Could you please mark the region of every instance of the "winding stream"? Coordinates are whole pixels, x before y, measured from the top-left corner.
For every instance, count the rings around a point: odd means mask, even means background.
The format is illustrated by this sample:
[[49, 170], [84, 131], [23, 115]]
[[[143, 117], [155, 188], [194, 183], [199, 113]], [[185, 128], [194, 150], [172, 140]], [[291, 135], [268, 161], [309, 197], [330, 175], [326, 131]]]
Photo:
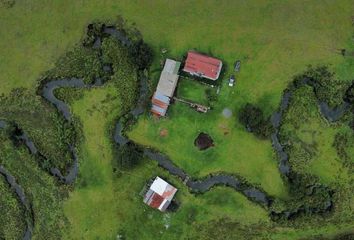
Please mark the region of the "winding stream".
[[[0, 165], [0, 175], [3, 175], [6, 181], [9, 185], [15, 192], [20, 202], [24, 207], [26, 212], [30, 213], [30, 216], [32, 216], [31, 207], [30, 203], [27, 199], [23, 189], [22, 188], [16, 181], [15, 177], [14, 177], [6, 170], [4, 166]], [[26, 230], [23, 237], [24, 240], [28, 240], [31, 239], [32, 235], [33, 227], [33, 223], [29, 220], [26, 217], [26, 223], [27, 225]], [[5, 121], [1, 120], [0, 121], [0, 129], [4, 129], [7, 125]], [[31, 145], [34, 143], [32, 142], [29, 144]], [[27, 137], [26, 137], [28, 142], [29, 141]]]
[[[275, 131], [271, 136], [272, 145], [279, 158], [279, 170], [284, 176], [288, 176], [290, 170], [289, 157], [279, 139], [279, 132], [281, 125], [282, 118], [285, 111], [288, 109], [290, 101], [294, 91], [304, 86], [308, 86], [313, 87], [309, 78], [304, 78], [303, 80], [293, 85], [293, 92], [287, 89], [285, 90], [281, 100], [279, 110], [273, 114], [271, 118], [271, 122], [275, 130]], [[330, 122], [334, 122], [339, 120], [350, 107], [350, 104], [344, 101], [341, 105], [331, 109], [326, 102], [322, 102], [318, 100], [318, 107], [320, 112], [322, 116]]]

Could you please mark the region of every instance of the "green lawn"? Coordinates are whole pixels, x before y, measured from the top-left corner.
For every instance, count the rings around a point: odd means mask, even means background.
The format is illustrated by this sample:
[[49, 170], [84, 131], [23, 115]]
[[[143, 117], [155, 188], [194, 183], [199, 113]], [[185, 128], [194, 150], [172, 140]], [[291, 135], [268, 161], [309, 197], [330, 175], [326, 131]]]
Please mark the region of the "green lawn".
[[216, 89], [214, 89], [205, 85], [201, 84], [196, 81], [192, 79], [184, 78], [180, 78], [178, 86], [176, 96], [179, 98], [206, 105], [208, 105], [206, 91], [209, 87], [210, 91], [212, 91], [216, 92]]
[[[85, 30], [85, 25], [93, 20], [114, 19], [117, 15], [121, 15], [138, 26], [146, 40], [157, 50], [161, 47], [166, 47], [170, 50], [169, 54], [178, 57], [192, 47], [204, 51], [209, 51], [224, 60], [226, 64], [231, 64], [237, 59], [243, 60], [242, 69], [240, 76], [240, 87], [249, 100], [255, 101], [268, 94], [272, 94], [271, 104], [276, 106], [281, 92], [290, 76], [304, 68], [307, 64], [324, 63], [340, 64], [344, 61], [334, 50], [346, 46], [352, 34], [350, 18], [354, 7], [351, 1], [324, 1], [320, 4], [316, 1], [262, 1], [256, 0], [244, 2], [231, 0], [219, 2], [213, 0], [201, 1], [177, 1], [167, 3], [163, 0], [151, 1], [92, 1], [86, 2], [66, 0], [62, 1], [17, 1], [13, 8], [8, 9], [0, 7], [1, 36], [0, 53], [6, 60], [0, 63], [1, 92], [6, 93], [16, 87], [27, 87], [33, 89], [39, 75], [52, 67], [55, 60], [77, 42]], [[343, 74], [353, 75], [353, 73], [343, 70]]]
[[[85, 93], [84, 97], [75, 103], [72, 107], [73, 113], [79, 117], [83, 125], [84, 140], [80, 152], [80, 176], [78, 180], [78, 184], [68, 200], [65, 204], [65, 212], [71, 224], [71, 228], [66, 237], [75, 239], [75, 235], [85, 239], [89, 237], [94, 238], [100, 236], [105, 236], [109, 239], [113, 239], [116, 233], [118, 222], [113, 220], [115, 218], [118, 204], [114, 195], [114, 186], [112, 178], [113, 171], [111, 167], [112, 155], [112, 151], [109, 137], [106, 130], [109, 124], [113, 124], [113, 118], [119, 114], [119, 102], [109, 101], [110, 105], [101, 103], [106, 99], [108, 93], [114, 94], [114, 87], [107, 87], [107, 89], [93, 89]], [[101, 118], [103, 114], [106, 118]]]
[[[112, 147], [108, 130], [113, 124], [113, 119], [119, 115], [119, 102], [104, 100], [115, 95], [116, 89], [111, 85], [84, 92], [84, 97], [74, 103], [72, 107], [74, 114], [78, 116], [83, 125], [84, 141], [80, 149], [80, 173], [76, 187], [64, 205], [64, 209], [70, 223], [70, 228], [64, 239], [114, 239], [116, 235], [124, 233], [128, 239], [147, 239], [163, 237], [170, 239], [179, 239], [179, 233], [187, 236], [193, 232], [193, 228], [188, 224], [205, 222], [216, 217], [226, 217], [248, 224], [256, 223], [260, 221], [267, 223], [269, 219], [265, 210], [259, 206], [248, 201], [245, 197], [231, 189], [218, 188], [200, 196], [195, 196], [189, 193], [188, 189], [182, 184], [180, 180], [170, 175], [157, 166], [155, 162], [146, 160], [131, 172], [122, 172], [122, 176], [118, 177], [113, 173], [112, 164], [113, 158]], [[139, 194], [146, 182], [159, 174], [179, 188], [177, 198], [181, 205], [178, 211], [167, 215], [168, 217], [144, 205]], [[172, 226], [167, 229], [163, 226], [167, 222]]]
[[[202, 177], [212, 173], [220, 171], [232, 173], [237, 173], [253, 183], [259, 184], [269, 193], [278, 197], [286, 197], [287, 191], [284, 183], [277, 168], [277, 162], [271, 146], [270, 141], [266, 141], [260, 140], [245, 131], [241, 126], [237, 125], [235, 118], [225, 119], [222, 117], [221, 110], [217, 109], [213, 110], [209, 113], [203, 114], [198, 113], [183, 104], [177, 104], [170, 109], [170, 114], [169, 118], [157, 121], [153, 120], [146, 116], [139, 121], [139, 122], [128, 135], [132, 139], [142, 144], [152, 146], [166, 153], [175, 163], [181, 167], [188, 173], [196, 177]], [[204, 151], [199, 151], [194, 145], [194, 140], [197, 136], [199, 132], [206, 132], [215, 140], [215, 147]], [[159, 132], [166, 128], [168, 132], [167, 136], [161, 137]]]

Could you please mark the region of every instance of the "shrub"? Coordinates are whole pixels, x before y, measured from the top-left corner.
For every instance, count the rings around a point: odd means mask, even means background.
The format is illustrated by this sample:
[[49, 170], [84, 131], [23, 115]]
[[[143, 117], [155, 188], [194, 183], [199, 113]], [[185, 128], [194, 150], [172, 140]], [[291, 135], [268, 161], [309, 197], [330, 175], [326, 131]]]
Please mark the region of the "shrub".
[[303, 78], [307, 78], [311, 81], [309, 83], [313, 86], [317, 99], [320, 101], [328, 103], [331, 107], [335, 107], [337, 105], [341, 104], [344, 94], [344, 90], [346, 87], [346, 83], [335, 78], [335, 74], [329, 70], [327, 66], [319, 66], [315, 67], [309, 66], [307, 70], [301, 75], [297, 77]]
[[130, 55], [134, 62], [138, 67], [139, 69], [143, 69], [147, 68], [151, 65], [153, 58], [153, 53], [150, 47], [142, 40], [139, 40], [135, 42], [130, 46], [129, 51]]
[[[49, 160], [51, 164], [51, 167], [56, 167], [65, 171], [67, 167], [71, 165], [72, 161], [71, 155], [67, 147], [78, 139], [73, 125], [67, 122], [54, 107], [44, 101], [39, 97], [34, 95], [30, 91], [23, 89], [14, 89], [7, 97], [0, 97], [0, 117], [16, 125], [18, 130], [24, 131], [34, 143], [39, 152]], [[10, 133], [13, 137], [13, 133], [11, 130], [17, 130], [14, 128], [9, 129]]]
[[253, 105], [249, 103], [247, 103], [244, 107], [240, 109], [239, 114], [239, 119], [240, 123], [244, 125], [246, 129], [254, 133], [257, 137], [262, 138], [266, 138], [270, 136], [273, 131], [273, 128], [271, 124], [269, 119], [265, 119], [263, 112], [260, 108]]
[[290, 188], [291, 199], [284, 201], [281, 200], [275, 201], [271, 207], [271, 217], [275, 220], [281, 220], [294, 219], [300, 216], [304, 215], [308, 215], [321, 213], [325, 213], [331, 210], [333, 202], [332, 199], [333, 191], [326, 186], [319, 183], [317, 178], [311, 175], [307, 174], [301, 174], [293, 171], [289, 174]]
[[78, 46], [64, 55], [57, 61], [55, 68], [48, 72], [48, 78], [72, 78], [74, 77], [79, 78], [83, 78], [86, 83], [93, 83], [94, 79], [103, 75], [103, 67], [100, 61], [99, 56], [99, 52], [96, 50], [90, 48], [86, 48], [81, 46]]
[[143, 157], [143, 152], [141, 148], [137, 145], [134, 143], [130, 142], [120, 147], [119, 148], [117, 154], [117, 164], [120, 169], [127, 170], [131, 169], [137, 165], [138, 165], [141, 160]]
[[351, 104], [353, 104], [354, 102], [354, 80], [352, 84], [349, 88], [348, 88], [345, 94], [344, 99], [347, 102]]
[[215, 90], [214, 92], [211, 88], [207, 88], [205, 91], [206, 97], [208, 101], [208, 104], [211, 105], [217, 100], [217, 96]]
[[103, 41], [102, 45], [103, 57], [105, 62], [111, 62], [113, 67], [114, 73], [111, 79], [118, 88], [118, 94], [120, 99], [122, 111], [124, 113], [130, 110], [135, 102], [137, 95], [137, 85], [138, 83], [137, 68], [133, 62], [128, 50], [120, 42], [115, 39], [108, 38]]

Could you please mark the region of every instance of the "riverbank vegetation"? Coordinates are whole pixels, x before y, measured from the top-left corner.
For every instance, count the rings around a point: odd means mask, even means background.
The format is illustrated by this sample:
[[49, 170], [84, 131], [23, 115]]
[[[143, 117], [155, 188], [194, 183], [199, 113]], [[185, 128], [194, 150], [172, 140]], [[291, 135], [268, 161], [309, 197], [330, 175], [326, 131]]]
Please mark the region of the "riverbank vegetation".
[[72, 162], [71, 156], [68, 150], [68, 145], [76, 141], [76, 133], [71, 125], [64, 121], [63, 117], [48, 103], [47, 103], [39, 96], [35, 96], [30, 91], [23, 89], [14, 89], [9, 95], [0, 97], [0, 118], [14, 124], [20, 129], [26, 132], [40, 152], [45, 158], [40, 159], [39, 164], [47, 171], [52, 167], [56, 167], [62, 170], [66, 170], [68, 166], [70, 166]]
[[14, 240], [22, 238], [23, 235], [26, 228], [26, 223], [24, 219], [25, 211], [19, 200], [17, 196], [5, 180], [5, 176], [0, 176], [0, 217], [1, 215], [0, 222], [0, 239], [5, 239]]
[[270, 117], [266, 118], [264, 114], [260, 108], [251, 104], [247, 103], [244, 107], [240, 109], [239, 116], [239, 122], [244, 125], [246, 129], [250, 132], [253, 132], [257, 137], [265, 139], [266, 138], [270, 137], [271, 133], [275, 132], [274, 131], [273, 127], [270, 121]]
[[[66, 195], [67, 191], [66, 188], [58, 187], [55, 179], [40, 168], [35, 157], [29, 154], [27, 149], [23, 146], [15, 147], [9, 138], [9, 137], [0, 132], [1, 145], [0, 148], [0, 164], [4, 166], [15, 178], [17, 182], [24, 190], [25, 195], [30, 203], [30, 209], [26, 211], [24, 215], [21, 216], [22, 221], [25, 220], [34, 223], [33, 235], [33, 239], [41, 239], [45, 238], [56, 239], [61, 238], [63, 229], [65, 229], [67, 223], [62, 210], [62, 202]], [[4, 205], [5, 208], [10, 206], [11, 202]], [[22, 229], [11, 229], [16, 232]], [[17, 227], [23, 227], [23, 223]]]
[[[0, 138], [0, 162], [13, 174], [32, 204], [34, 225], [33, 239], [117, 239], [234, 239], [298, 239], [334, 237], [339, 234], [352, 234], [353, 220], [352, 133], [353, 113], [347, 112], [337, 123], [328, 122], [319, 112], [317, 100], [325, 101], [331, 106], [338, 106], [345, 99], [352, 99], [352, 89], [347, 88], [354, 77], [353, 70], [354, 62], [351, 57], [338, 54], [337, 48], [353, 49], [351, 15], [354, 9], [351, 1], [326, 1], [321, 4], [314, 2], [250, 2], [246, 4], [233, 1], [223, 1], [216, 6], [214, 1], [177, 1], [167, 4], [163, 1], [149, 2], [115, 1], [82, 3], [78, 2], [17, 2], [10, 8], [0, 8], [3, 38], [0, 42], [0, 53], [7, 61], [0, 62], [1, 82], [0, 118], [16, 124], [28, 134], [49, 162], [44, 165], [21, 144], [15, 145], [7, 135]], [[165, 56], [178, 59], [192, 48], [220, 57], [229, 67], [239, 58], [243, 65], [234, 88], [227, 87], [227, 79], [218, 79], [221, 91], [182, 80], [178, 94], [213, 106], [208, 114], [200, 114], [178, 102], [169, 107], [169, 117], [156, 121], [146, 111], [126, 133], [137, 145], [150, 146], [168, 155], [174, 163], [193, 177], [200, 178], [216, 172], [225, 172], [241, 176], [250, 183], [266, 191], [275, 200], [270, 208], [263, 208], [232, 189], [225, 187], [216, 187], [203, 194], [192, 194], [182, 181], [161, 168], [152, 160], [139, 157], [139, 163], [128, 171], [117, 164], [116, 147], [112, 139], [113, 128], [118, 118], [126, 114], [134, 106], [138, 92], [138, 71], [152, 64], [148, 71], [150, 90], [154, 89]], [[296, 90], [282, 121], [280, 132], [281, 142], [286, 148], [293, 173], [289, 179], [280, 174], [276, 155], [268, 138], [258, 138], [247, 131], [239, 119], [240, 109], [248, 103], [259, 108], [266, 120], [277, 108], [283, 91], [298, 73], [303, 72], [309, 64], [319, 66], [306, 71], [307, 76], [316, 79], [314, 87], [304, 86]], [[83, 89], [55, 89], [56, 96], [70, 105], [74, 122], [70, 124], [49, 104], [38, 95], [41, 89], [39, 82], [64, 77], [84, 78], [85, 83], [94, 83], [99, 77], [105, 85]], [[157, 174], [178, 188], [176, 211], [163, 214], [144, 205], [139, 194], [146, 182]], [[129, 48], [107, 35], [102, 41], [100, 50], [95, 48], [96, 36], [102, 34], [102, 24], [90, 24], [87, 36], [81, 37], [91, 19], [117, 19], [108, 21], [119, 29], [130, 28], [126, 33], [135, 41]], [[75, 144], [79, 158], [79, 176], [72, 186], [62, 185], [45, 170], [54, 165], [64, 171], [72, 163], [67, 144]], [[199, 152], [192, 143], [201, 131], [213, 137], [215, 147]], [[284, 210], [301, 209], [301, 214], [273, 218], [270, 211], [287, 215]], [[9, 224], [18, 224], [19, 208], [15, 207]], [[221, 113], [226, 107], [233, 113], [228, 119]], [[128, 27], [119, 15], [137, 24]], [[329, 211], [322, 212], [329, 200], [331, 205]], [[8, 236], [16, 236], [21, 233], [9, 230]], [[231, 68], [226, 70], [225, 77], [233, 73]], [[167, 50], [167, 55], [159, 54], [162, 48]], [[210, 22], [211, 26], [206, 29], [205, 22]], [[10, 199], [6, 209], [12, 208]]]

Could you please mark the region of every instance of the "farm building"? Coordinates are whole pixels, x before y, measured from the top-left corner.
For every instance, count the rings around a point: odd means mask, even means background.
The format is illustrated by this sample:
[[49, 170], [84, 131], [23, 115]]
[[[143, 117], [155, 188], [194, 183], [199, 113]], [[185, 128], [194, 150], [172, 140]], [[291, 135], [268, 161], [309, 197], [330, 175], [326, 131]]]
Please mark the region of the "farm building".
[[146, 193], [144, 196], [144, 200], [142, 201], [148, 205], [153, 208], [155, 208], [163, 212], [167, 209], [171, 202], [174, 196], [177, 191], [177, 189], [159, 177], [156, 177], [150, 188]]
[[193, 75], [205, 78], [212, 80], [217, 80], [220, 74], [222, 67], [222, 61], [218, 59], [201, 54], [193, 51], [189, 51], [187, 57], [183, 71], [187, 72]]
[[165, 116], [169, 105], [170, 104], [170, 100], [173, 96], [176, 88], [179, 76], [178, 75], [179, 68], [181, 63], [167, 58], [162, 72], [161, 73], [158, 85], [152, 99], [152, 105], [151, 112], [159, 116]]

